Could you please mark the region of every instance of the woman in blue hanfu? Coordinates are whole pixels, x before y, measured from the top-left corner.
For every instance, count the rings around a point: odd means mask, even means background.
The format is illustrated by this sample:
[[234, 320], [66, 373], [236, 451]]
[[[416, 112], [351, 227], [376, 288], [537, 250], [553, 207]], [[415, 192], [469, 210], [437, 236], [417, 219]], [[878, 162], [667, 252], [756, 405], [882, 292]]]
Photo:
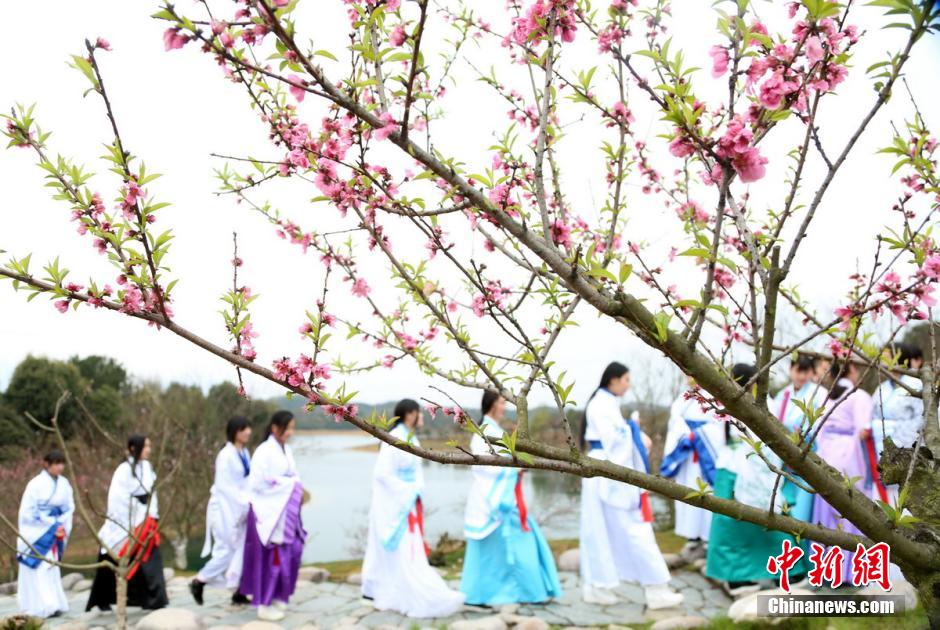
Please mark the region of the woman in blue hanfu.
[[62, 585], [59, 565], [71, 530], [74, 510], [73, 491], [68, 481], [63, 475], [65, 464], [64, 454], [57, 450], [51, 450], [43, 459], [44, 470], [27, 484], [21, 502], [18, 519], [19, 526], [17, 603], [22, 613], [43, 618], [61, 615], [70, 608]]
[[[657, 543], [652, 526], [653, 516], [648, 491], [601, 476], [582, 479], [580, 534], [580, 566], [583, 602], [610, 606], [619, 600], [612, 590], [622, 581], [637, 582], [644, 586], [647, 606], [651, 609], [667, 608], [680, 605], [685, 597], [669, 588], [670, 574]], [[620, 400], [630, 387], [629, 369], [621, 363], [613, 362], [606, 367], [598, 387], [587, 403], [581, 434], [581, 445], [589, 457], [648, 473], [647, 438], [641, 431], [636, 420], [626, 420], [621, 413]]]
[[[528, 513], [523, 492], [523, 472], [516, 468], [476, 465], [472, 467], [473, 482], [466, 505], [464, 532], [467, 541], [461, 585], [468, 604], [487, 606], [517, 603], [543, 603], [562, 594], [553, 555], [537, 524]], [[498, 422], [504, 419], [505, 400], [498, 392], [486, 390], [482, 398], [482, 421], [479, 427], [480, 433], [473, 436], [470, 447], [473, 455], [491, 455], [505, 449], [486, 440], [483, 436], [498, 439], [505, 435]]]
[[[697, 488], [699, 478], [711, 488], [714, 484], [717, 460], [721, 451], [725, 448], [724, 423], [720, 422], [711, 411], [705, 408], [693, 390], [683, 394], [672, 404], [660, 472], [664, 476], [686, 486]], [[675, 532], [688, 540], [680, 554], [688, 563], [705, 556], [711, 521], [711, 512], [698, 507], [676, 501], [675, 510]]]
[[[374, 470], [367, 547], [362, 569], [362, 593], [377, 609], [394, 611], [410, 617], [424, 618], [445, 617], [457, 612], [463, 605], [463, 594], [448, 587], [443, 579], [428, 562], [428, 549], [424, 537], [422, 492], [423, 476], [420, 458], [388, 443], [382, 443]], [[394, 424], [389, 434], [399, 442], [420, 446], [415, 431], [423, 426], [422, 410], [416, 401], [404, 398], [394, 409]]]

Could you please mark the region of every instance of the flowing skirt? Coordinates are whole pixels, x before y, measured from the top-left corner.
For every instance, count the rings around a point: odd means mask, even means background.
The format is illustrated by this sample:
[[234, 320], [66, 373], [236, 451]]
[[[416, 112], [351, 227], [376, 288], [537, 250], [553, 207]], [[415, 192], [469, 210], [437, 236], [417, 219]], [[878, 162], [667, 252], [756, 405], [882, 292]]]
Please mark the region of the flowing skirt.
[[[220, 537], [214, 538], [210, 558], [196, 576], [199, 581], [212, 586], [234, 588], [239, 585], [240, 577], [240, 570], [235, 570], [235, 563], [241, 547], [243, 550], [245, 538], [245, 528], [241, 527], [233, 544]], [[239, 565], [242, 558], [238, 558]]]
[[[700, 539], [704, 541], [709, 540], [712, 515], [710, 511], [678, 501], [675, 501], [675, 533], [679, 536], [689, 539]], [[698, 480], [702, 475], [700, 464], [693, 461], [691, 455], [680, 467], [675, 480], [679, 483], [694, 488], [698, 487]]]
[[464, 594], [450, 589], [439, 574], [428, 563], [423, 537], [419, 528], [406, 531], [395, 550], [388, 550], [381, 542], [377, 528], [370, 527], [368, 542], [363, 567], [362, 593], [364, 597], [371, 599], [377, 609], [394, 611], [410, 617], [423, 618], [446, 617], [458, 611], [464, 602]]
[[283, 543], [262, 545], [256, 526], [257, 521], [253, 508], [249, 510], [239, 589], [240, 594], [251, 597], [253, 606], [269, 606], [273, 601], [288, 602], [296, 587], [306, 535], [302, 525], [300, 512], [303, 494], [303, 488], [297, 484], [285, 509]]
[[606, 504], [600, 498], [598, 489], [601, 478], [582, 479], [580, 534], [580, 572], [582, 581], [595, 587], [612, 588], [618, 585], [621, 580], [637, 582], [645, 586], [665, 584], [670, 580], [669, 572], [658, 546], [651, 523], [644, 521], [640, 509], [621, 509]]
[[[17, 600], [19, 609], [22, 613], [32, 616], [46, 618], [58, 612], [65, 612], [69, 610], [68, 600], [62, 585], [60, 567], [43, 561], [35, 568], [31, 568], [19, 563], [18, 571]], [[52, 557], [51, 553], [46, 557]]]
[[[159, 546], [155, 546], [147, 558], [142, 561], [127, 585], [128, 606], [137, 606], [147, 610], [159, 609], [168, 606], [162, 559]], [[108, 611], [116, 602], [116, 574], [110, 568], [101, 567], [96, 570], [86, 608], [86, 612], [96, 607]], [[108, 559], [108, 554], [102, 552], [99, 556], [99, 562]]]
[[[765, 570], [769, 556], [778, 556], [782, 551], [783, 540], [788, 540], [797, 547], [796, 540], [792, 535], [765, 529], [760, 526], [716, 513], [712, 515], [710, 538], [707, 554], [706, 575], [711, 578], [731, 582], [742, 582], [777, 579]], [[718, 498], [733, 499], [733, 490], [737, 474], [725, 469], [717, 469], [714, 492]], [[790, 571], [791, 580], [798, 579], [808, 571], [808, 562], [805, 554]]]
[[514, 509], [496, 530], [481, 540], [468, 539], [466, 549], [460, 590], [466, 595], [467, 604], [491, 606], [516, 603], [541, 603], [561, 596], [562, 591], [552, 553], [537, 524], [531, 517], [527, 518], [528, 531], [523, 531], [518, 509]]

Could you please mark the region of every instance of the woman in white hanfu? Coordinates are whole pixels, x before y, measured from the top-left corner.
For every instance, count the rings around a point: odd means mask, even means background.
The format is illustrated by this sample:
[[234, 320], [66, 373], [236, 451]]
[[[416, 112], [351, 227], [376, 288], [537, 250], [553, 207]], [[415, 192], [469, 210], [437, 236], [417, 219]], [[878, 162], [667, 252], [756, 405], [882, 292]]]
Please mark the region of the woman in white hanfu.
[[[582, 479], [580, 534], [582, 597], [585, 602], [609, 605], [619, 601], [612, 590], [621, 580], [638, 582], [644, 586], [647, 605], [650, 609], [666, 608], [680, 605], [685, 598], [668, 587], [670, 574], [657, 544], [652, 526], [653, 517], [648, 492], [627, 484], [602, 477]], [[647, 451], [649, 438], [642, 433], [636, 421], [623, 419], [619, 401], [629, 388], [630, 378], [628, 367], [614, 361], [605, 369], [598, 388], [588, 401], [581, 433], [581, 444], [591, 458], [602, 460], [648, 473]]]
[[56, 563], [61, 561], [67, 540], [71, 532], [74, 509], [73, 491], [68, 481], [63, 475], [65, 464], [64, 454], [57, 450], [51, 450], [43, 459], [44, 470], [27, 484], [21, 501], [18, 519], [19, 528], [17, 602], [21, 613], [42, 618], [57, 616], [69, 610], [68, 601], [61, 582], [60, 568]]
[[[698, 480], [702, 479], [710, 488], [714, 485], [717, 461], [722, 450], [726, 448], [724, 423], [718, 420], [710, 410], [706, 410], [691, 390], [679, 396], [671, 407], [660, 474], [688, 487], [698, 488]], [[675, 507], [675, 533], [688, 540], [680, 554], [688, 563], [705, 557], [705, 545], [709, 537], [712, 512], [677, 501]]]
[[244, 545], [248, 508], [248, 481], [250, 470], [250, 455], [248, 449], [252, 431], [249, 420], [241, 416], [235, 416], [228, 421], [226, 428], [227, 443], [216, 456], [214, 481], [207, 507], [205, 544], [202, 553], [202, 557], [212, 556], [190, 583], [190, 590], [198, 605], [203, 605], [203, 592], [206, 585], [236, 589], [231, 602], [238, 605], [250, 603], [248, 599], [237, 590], [240, 577], [240, 561], [238, 567], [233, 566], [233, 561]]
[[[390, 610], [415, 618], [447, 617], [458, 611], [464, 603], [464, 594], [449, 589], [444, 580], [428, 562], [428, 549], [424, 537], [422, 493], [423, 477], [420, 458], [387, 443], [382, 442], [374, 469], [367, 546], [362, 572], [362, 593], [378, 610]], [[394, 412], [395, 423], [389, 434], [398, 441], [419, 446], [415, 431], [423, 426], [423, 413], [416, 400], [404, 399], [396, 405]]]
[[229, 569], [232, 574], [240, 567], [239, 593], [250, 597], [260, 619], [264, 621], [279, 621], [283, 619], [290, 599], [296, 587], [306, 535], [301, 518], [301, 509], [305, 494], [290, 447], [288, 443], [294, 432], [296, 423], [292, 412], [281, 410], [272, 415], [266, 440], [256, 449], [251, 459], [248, 483], [249, 507], [246, 523], [245, 542], [240, 556], [236, 557]]
[[[97, 534], [103, 546], [100, 550], [99, 561], [127, 558], [127, 605], [152, 610], [166, 607], [168, 603], [160, 544], [158, 498], [155, 490], [156, 474], [149, 460], [152, 448], [150, 439], [138, 433], [127, 438], [127, 459], [118, 465], [113, 475], [108, 493], [106, 521]], [[85, 611], [97, 608], [107, 612], [116, 602], [116, 574], [111, 568], [103, 566], [96, 570]]]

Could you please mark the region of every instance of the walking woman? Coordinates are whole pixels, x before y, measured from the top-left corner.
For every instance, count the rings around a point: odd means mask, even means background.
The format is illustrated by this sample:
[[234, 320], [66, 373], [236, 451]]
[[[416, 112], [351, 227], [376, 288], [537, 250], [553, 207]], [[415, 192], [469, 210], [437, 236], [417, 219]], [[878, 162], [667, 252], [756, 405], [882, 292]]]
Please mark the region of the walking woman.
[[251, 459], [248, 480], [249, 508], [246, 521], [246, 533], [239, 590], [241, 594], [251, 597], [252, 604], [257, 608], [259, 620], [278, 621], [284, 618], [288, 602], [296, 586], [306, 534], [301, 521], [301, 509], [304, 493], [289, 443], [295, 429], [295, 419], [289, 411], [282, 410], [273, 414], [266, 439], [256, 450]]
[[61, 562], [67, 541], [71, 533], [73, 516], [75, 508], [72, 487], [64, 476], [65, 460], [63, 453], [54, 449], [44, 456], [43, 471], [28, 483], [23, 494], [18, 516], [18, 563], [17, 602], [21, 613], [42, 618], [57, 616], [69, 610], [69, 604], [61, 582], [60, 568], [57, 563]]
[[[612, 590], [621, 580], [638, 582], [644, 586], [647, 604], [650, 609], [666, 608], [680, 605], [684, 597], [668, 587], [670, 575], [656, 541], [652, 526], [653, 516], [647, 491], [602, 476], [582, 479], [580, 534], [582, 597], [585, 602], [606, 605], [615, 604], [618, 600]], [[592, 458], [607, 461], [648, 473], [647, 438], [634, 420], [625, 420], [621, 413], [620, 400], [630, 387], [629, 370], [625, 365], [615, 362], [605, 368], [598, 388], [588, 401], [581, 433], [581, 445]]]
[[[793, 535], [766, 529], [758, 525], [716, 513], [712, 515], [705, 573], [708, 577], [722, 582], [727, 593], [733, 598], [760, 590], [760, 581], [774, 579], [766, 568], [768, 557], [778, 555], [786, 539], [795, 547], [799, 544]], [[725, 428], [728, 447], [719, 457], [714, 487], [715, 497], [730, 499], [768, 511], [777, 476], [763, 460], [754, 455], [754, 449], [730, 422], [725, 422]], [[756, 374], [756, 367], [748, 364], [735, 364], [732, 369], [732, 376], [737, 384], [743, 386]], [[802, 579], [808, 570], [808, 562], [805, 554], [790, 570], [791, 580], [795, 582]], [[777, 492], [774, 511], [781, 514], [785, 502], [791, 511], [794, 505], [783, 492]], [[782, 465], [774, 453], [768, 451], [765, 456], [773, 461], [777, 467]], [[807, 378], [812, 367], [802, 364], [801, 369]], [[801, 391], [801, 386], [796, 386], [797, 393]]]
[[[467, 541], [461, 585], [468, 604], [491, 606], [518, 603], [543, 603], [562, 594], [553, 555], [535, 520], [528, 514], [523, 491], [523, 472], [516, 468], [476, 465], [472, 467], [473, 482], [466, 505], [464, 532]], [[482, 421], [478, 428], [489, 438], [501, 438], [505, 434], [499, 424], [505, 417], [505, 399], [496, 391], [486, 390], [482, 398]], [[469, 444], [474, 455], [489, 455], [499, 451], [476, 433]]]
[[[149, 460], [152, 448], [150, 438], [136, 433], [127, 440], [127, 459], [118, 466], [113, 475], [108, 494], [107, 519], [97, 534], [102, 543], [99, 560], [104, 561], [110, 557], [127, 559], [127, 604], [145, 609], [159, 609], [168, 605], [160, 546], [158, 498], [155, 491], [156, 475]], [[116, 573], [107, 567], [99, 567], [95, 574], [86, 609], [98, 608], [106, 612], [116, 602]]]
[[[816, 443], [818, 456], [849, 479], [856, 479], [854, 486], [865, 495], [866, 462], [863, 452], [863, 442], [871, 436], [873, 400], [868, 393], [856, 386], [862, 376], [857, 366], [849, 361], [833, 360], [830, 369], [831, 386], [823, 415], [817, 422], [817, 432]], [[829, 528], [856, 534], [862, 533], [851, 523], [843, 519], [839, 513], [820, 496], [816, 495], [814, 502], [813, 518], [815, 522]], [[843, 570], [847, 581], [851, 580], [853, 552], [845, 551]]]
[[203, 592], [206, 585], [219, 586], [235, 590], [231, 601], [235, 604], [248, 604], [248, 599], [237, 590], [240, 578], [240, 567], [232, 566], [238, 550], [244, 547], [248, 508], [248, 482], [250, 470], [250, 459], [248, 447], [252, 431], [249, 421], [241, 416], [235, 416], [228, 421], [226, 428], [227, 443], [216, 456], [214, 481], [207, 507], [205, 544], [202, 553], [203, 558], [212, 554], [210, 559], [190, 583], [190, 590], [197, 604], [203, 605]]
[[[390, 610], [412, 617], [425, 618], [450, 616], [461, 608], [464, 600], [462, 593], [450, 589], [440, 575], [429, 565], [424, 535], [422, 493], [423, 475], [420, 458], [384, 442], [380, 447], [374, 470], [367, 547], [362, 570], [362, 593], [378, 610]], [[420, 406], [415, 400], [403, 399], [394, 408], [395, 424], [389, 433], [397, 440], [419, 446], [416, 431], [424, 425]]]

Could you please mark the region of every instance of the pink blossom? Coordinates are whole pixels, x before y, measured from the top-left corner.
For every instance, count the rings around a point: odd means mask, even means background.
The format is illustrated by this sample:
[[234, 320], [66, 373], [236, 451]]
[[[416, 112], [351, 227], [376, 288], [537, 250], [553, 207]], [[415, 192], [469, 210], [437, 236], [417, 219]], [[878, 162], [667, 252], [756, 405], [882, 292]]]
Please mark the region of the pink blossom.
[[65, 300], [59, 300], [54, 303], [55, 308], [61, 313], [67, 313], [69, 306], [69, 301]]
[[393, 367], [395, 359], [392, 355], [385, 355], [382, 360], [381, 363], [383, 367], [389, 368]]
[[800, 2], [791, 2], [787, 4], [788, 13], [788, 17], [792, 19], [796, 14], [800, 8]]
[[164, 32], [163, 38], [166, 51], [182, 48], [189, 40], [189, 37], [180, 34], [179, 28], [171, 27]]
[[691, 141], [678, 130], [675, 136], [669, 145], [669, 150], [672, 155], [679, 158], [683, 158], [693, 154], [694, 152], [694, 147]]
[[106, 51], [111, 51], [112, 49], [110, 44], [108, 40], [102, 37], [98, 37], [96, 41], [95, 48], [100, 49]]
[[759, 149], [755, 147], [752, 147], [739, 154], [732, 160], [732, 164], [741, 181], [745, 183], [755, 182], [764, 177], [766, 173], [766, 166], [768, 159], [760, 154]]
[[375, 138], [380, 141], [386, 140], [390, 135], [398, 130], [398, 127], [394, 119], [391, 114], [387, 112], [383, 112], [380, 116], [380, 120], [384, 125], [380, 128], [374, 129], [372, 133]]
[[279, 8], [283, 8], [289, 5], [291, 0], [274, 0], [274, 3], [275, 7]]
[[563, 247], [570, 247], [572, 243], [571, 238], [571, 230], [570, 226], [560, 219], [556, 219], [551, 226], [551, 235], [554, 243]]
[[782, 74], [782, 70], [778, 70], [760, 86], [759, 100], [764, 107], [768, 109], [777, 109], [781, 104], [784, 97], [798, 89], [798, 84], [785, 80]]
[[712, 70], [712, 74], [713, 78], [719, 78], [727, 72], [729, 63], [729, 55], [727, 49], [716, 45], [710, 49], [709, 54], [712, 58], [713, 65]]
[[367, 282], [361, 278], [357, 278], [353, 284], [352, 289], [352, 294], [358, 297], [362, 297], [364, 298], [368, 296], [371, 290]]
[[303, 102], [306, 92], [305, 88], [308, 83], [294, 73], [288, 76], [289, 83], [288, 86], [289, 91], [294, 98], [299, 102]]
[[922, 269], [927, 278], [934, 280], [940, 279], [940, 254], [933, 254], [925, 260]]
[[824, 51], [819, 37], [815, 35], [808, 37], [805, 43], [807, 59], [812, 63], [819, 61], [824, 57]]
[[389, 37], [389, 43], [393, 46], [398, 47], [402, 45], [405, 41], [407, 36], [404, 29], [402, 25], [397, 25], [392, 31]]

